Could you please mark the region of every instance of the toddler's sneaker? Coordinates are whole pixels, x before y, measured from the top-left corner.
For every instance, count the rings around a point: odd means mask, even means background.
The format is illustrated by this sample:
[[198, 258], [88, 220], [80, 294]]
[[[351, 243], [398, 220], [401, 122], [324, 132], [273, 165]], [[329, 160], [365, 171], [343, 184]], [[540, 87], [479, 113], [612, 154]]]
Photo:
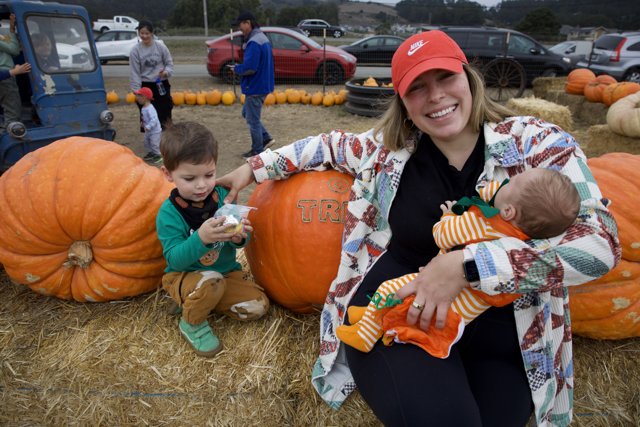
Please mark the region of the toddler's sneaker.
[[182, 336], [193, 348], [198, 355], [205, 357], [212, 357], [222, 349], [222, 345], [219, 340], [213, 332], [207, 320], [197, 325], [191, 325], [181, 318], [179, 324], [179, 328]]

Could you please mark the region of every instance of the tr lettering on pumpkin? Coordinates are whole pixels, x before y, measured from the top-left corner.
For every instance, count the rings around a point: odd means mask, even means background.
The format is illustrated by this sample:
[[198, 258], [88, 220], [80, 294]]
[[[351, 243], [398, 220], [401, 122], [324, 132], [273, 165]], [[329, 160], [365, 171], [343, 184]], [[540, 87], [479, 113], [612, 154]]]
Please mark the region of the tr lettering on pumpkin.
[[301, 219], [303, 223], [309, 223], [313, 221], [313, 219], [317, 211], [317, 219], [321, 222], [325, 222], [342, 223], [347, 204], [347, 200], [341, 203], [339, 200], [331, 199], [325, 199], [317, 200], [309, 199], [307, 200], [303, 199], [298, 201], [296, 207], [301, 210]]

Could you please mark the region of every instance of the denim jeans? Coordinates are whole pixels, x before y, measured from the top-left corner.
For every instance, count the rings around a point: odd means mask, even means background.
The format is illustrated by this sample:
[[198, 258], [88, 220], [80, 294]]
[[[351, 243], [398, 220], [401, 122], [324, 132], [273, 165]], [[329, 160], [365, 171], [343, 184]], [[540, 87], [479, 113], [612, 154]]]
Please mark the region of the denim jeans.
[[249, 127], [252, 143], [252, 151], [255, 153], [259, 153], [263, 151], [264, 142], [272, 139], [266, 128], [262, 124], [260, 120], [262, 106], [266, 95], [253, 95], [251, 96], [246, 96], [242, 111], [242, 115], [245, 119]]

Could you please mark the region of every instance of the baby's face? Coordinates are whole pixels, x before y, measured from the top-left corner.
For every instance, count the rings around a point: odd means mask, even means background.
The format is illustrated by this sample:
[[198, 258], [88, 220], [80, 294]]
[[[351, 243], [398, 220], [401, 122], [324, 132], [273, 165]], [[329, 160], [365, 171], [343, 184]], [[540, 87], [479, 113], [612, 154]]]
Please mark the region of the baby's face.
[[41, 57], [45, 58], [48, 57], [51, 52], [51, 47], [52, 49], [51, 43], [48, 38], [45, 38], [42, 42], [42, 43], [34, 47], [37, 54]]

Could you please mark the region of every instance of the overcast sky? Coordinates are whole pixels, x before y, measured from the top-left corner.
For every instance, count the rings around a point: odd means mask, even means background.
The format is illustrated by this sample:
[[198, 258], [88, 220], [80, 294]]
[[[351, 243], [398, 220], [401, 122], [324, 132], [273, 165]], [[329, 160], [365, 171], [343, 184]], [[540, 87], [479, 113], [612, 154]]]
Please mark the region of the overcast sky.
[[[493, 6], [499, 3], [502, 0], [472, 0], [484, 6]], [[361, 1], [366, 2], [371, 1], [377, 3], [387, 4], [394, 5], [400, 1], [401, 0], [351, 0], [354, 1]]]

